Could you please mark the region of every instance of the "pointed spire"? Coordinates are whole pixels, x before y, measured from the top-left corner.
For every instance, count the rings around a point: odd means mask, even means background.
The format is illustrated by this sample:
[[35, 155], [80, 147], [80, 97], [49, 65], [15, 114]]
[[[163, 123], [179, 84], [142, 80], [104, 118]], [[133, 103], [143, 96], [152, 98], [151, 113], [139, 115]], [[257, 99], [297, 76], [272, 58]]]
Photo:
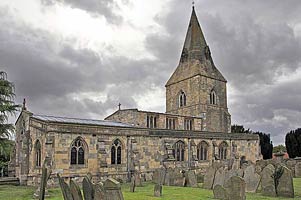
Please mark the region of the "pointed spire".
[[187, 32], [182, 52], [181, 57], [181, 62], [184, 62], [188, 60], [195, 59], [201, 60], [201, 61], [207, 58], [207, 54], [209, 49], [206, 42], [201, 28], [197, 18], [194, 6], [194, 2], [193, 1], [192, 12]]

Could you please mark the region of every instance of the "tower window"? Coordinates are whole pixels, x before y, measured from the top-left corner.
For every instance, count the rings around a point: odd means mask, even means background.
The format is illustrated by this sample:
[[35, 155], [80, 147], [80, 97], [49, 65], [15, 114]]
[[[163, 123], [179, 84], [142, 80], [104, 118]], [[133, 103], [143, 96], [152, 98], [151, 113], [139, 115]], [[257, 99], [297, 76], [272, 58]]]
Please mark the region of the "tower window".
[[79, 137], [72, 143], [71, 148], [71, 165], [81, 165], [85, 164], [85, 147], [83, 139]]
[[186, 95], [182, 90], [179, 95], [179, 107], [187, 106], [186, 105]]
[[149, 115], [147, 115], [147, 128], [157, 128], [157, 116]]
[[166, 129], [175, 129], [176, 119], [174, 118], [166, 118]]
[[121, 153], [122, 145], [119, 139], [116, 139], [113, 143], [111, 147], [111, 164], [121, 164]]
[[193, 119], [184, 119], [184, 130], [193, 130]]
[[212, 90], [210, 94], [210, 104], [216, 105], [217, 103], [217, 96], [214, 90]]
[[176, 161], [184, 161], [185, 147], [185, 145], [183, 141], [179, 141], [175, 143], [173, 147], [173, 155]]

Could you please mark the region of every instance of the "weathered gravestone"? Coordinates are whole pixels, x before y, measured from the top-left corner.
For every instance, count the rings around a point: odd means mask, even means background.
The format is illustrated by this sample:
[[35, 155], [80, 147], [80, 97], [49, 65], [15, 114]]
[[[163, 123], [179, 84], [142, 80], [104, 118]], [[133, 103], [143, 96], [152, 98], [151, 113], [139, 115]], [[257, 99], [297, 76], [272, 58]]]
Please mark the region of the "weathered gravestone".
[[227, 200], [228, 200], [228, 196], [226, 190], [223, 186], [219, 185], [216, 185], [213, 189], [214, 199]]
[[261, 176], [259, 174], [255, 173], [255, 165], [251, 164], [252, 165], [247, 166], [245, 170], [244, 171], [244, 175], [243, 179], [245, 180], [246, 184], [246, 190], [247, 192], [251, 192], [255, 193], [257, 189], [260, 182]]
[[134, 192], [135, 190], [135, 177], [132, 176], [131, 178], [130, 191], [130, 192]]
[[229, 170], [225, 170], [225, 181], [226, 181], [232, 177], [233, 176], [240, 176], [238, 174], [238, 170], [234, 170], [233, 169]]
[[295, 166], [295, 177], [300, 178], [301, 178], [301, 161], [298, 161]]
[[168, 168], [166, 171], [165, 179], [164, 181], [164, 185], [170, 186], [174, 185], [174, 170], [172, 168]]
[[222, 167], [220, 168], [216, 171], [213, 185], [213, 189], [216, 185], [220, 185], [223, 186], [225, 181], [225, 174], [226, 172], [224, 168]]
[[283, 197], [288, 197], [293, 198], [294, 196], [293, 178], [291, 171], [287, 167], [283, 166], [282, 169], [282, 174], [280, 178], [279, 179], [279, 183], [277, 187], [277, 195]]
[[134, 175], [135, 181], [135, 186], [142, 187], [143, 186], [141, 176], [142, 175], [138, 172], [137, 171]]
[[186, 171], [185, 174], [186, 182], [187, 186], [192, 187], [198, 187], [197, 180], [196, 176], [194, 171], [188, 170], [190, 171]]
[[60, 187], [61, 188], [64, 200], [73, 200], [73, 198], [71, 192], [71, 191], [68, 185], [63, 179], [63, 178], [60, 177], [58, 173], [57, 176], [59, 181]]
[[228, 196], [229, 199], [234, 200], [244, 200], [246, 199], [245, 188], [245, 182], [241, 177], [237, 176], [233, 176], [225, 182], [224, 187]]
[[154, 189], [154, 195], [155, 197], [159, 197], [162, 196], [162, 185], [158, 184], [155, 184]]
[[203, 188], [208, 189], [212, 189], [213, 187], [214, 180], [215, 176], [216, 170], [214, 167], [210, 166], [209, 169], [208, 167], [206, 173], [204, 177], [204, 181]]
[[48, 191], [46, 189], [47, 185], [47, 181], [49, 178], [51, 173], [51, 169], [50, 171], [46, 166], [45, 161], [42, 168], [42, 176], [41, 174], [40, 184], [38, 188], [37, 189], [34, 194], [34, 198], [39, 198], [39, 200], [44, 200], [45, 196], [49, 197]]
[[95, 200], [104, 200], [105, 198], [105, 192], [103, 187], [103, 183], [101, 182], [97, 184], [94, 184], [94, 192], [95, 192], [94, 196]]
[[94, 189], [93, 184], [90, 179], [89, 176], [88, 176], [84, 177], [82, 184], [83, 186], [84, 199], [87, 200], [93, 200], [94, 198]]
[[121, 191], [121, 187], [119, 182], [114, 179], [110, 178], [109, 178], [105, 180], [103, 184], [105, 192], [105, 200], [124, 200], [123, 195]]
[[275, 197], [276, 195], [276, 191], [275, 184], [273, 176], [275, 171], [275, 167], [271, 164], [269, 164], [262, 170], [261, 175], [261, 180], [262, 194], [266, 196], [270, 196]]
[[165, 169], [156, 169], [153, 174], [153, 183], [157, 183], [162, 185], [163, 184], [164, 184], [165, 175], [166, 171]]
[[72, 180], [70, 180], [70, 191], [73, 198], [73, 200], [83, 200], [83, 199], [80, 188], [76, 182]]

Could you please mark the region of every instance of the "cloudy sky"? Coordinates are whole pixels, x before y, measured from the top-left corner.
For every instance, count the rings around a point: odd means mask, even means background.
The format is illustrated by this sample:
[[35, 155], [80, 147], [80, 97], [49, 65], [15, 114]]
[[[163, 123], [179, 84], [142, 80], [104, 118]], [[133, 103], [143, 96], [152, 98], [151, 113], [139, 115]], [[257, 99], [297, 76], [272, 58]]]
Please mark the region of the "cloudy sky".
[[[165, 84], [178, 63], [191, 12], [191, 0], [38, 0], [0, 0], [0, 70], [7, 71], [9, 80], [15, 83], [16, 103], [22, 103], [22, 99], [26, 97], [28, 109], [34, 113], [85, 118], [102, 119], [116, 110], [119, 101], [123, 108], [136, 108], [161, 112], [165, 112]], [[245, 127], [270, 133], [275, 144], [282, 143], [286, 132], [301, 126], [301, 2], [297, 0], [226, 0], [197, 0], [195, 4], [197, 14], [215, 63], [228, 81], [228, 104], [233, 124], [243, 124]]]

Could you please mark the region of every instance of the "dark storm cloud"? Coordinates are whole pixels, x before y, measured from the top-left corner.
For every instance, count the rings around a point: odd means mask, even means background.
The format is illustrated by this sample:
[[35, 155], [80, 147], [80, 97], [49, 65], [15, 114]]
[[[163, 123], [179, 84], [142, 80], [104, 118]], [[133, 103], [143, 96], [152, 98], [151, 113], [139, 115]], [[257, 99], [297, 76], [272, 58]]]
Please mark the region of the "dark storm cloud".
[[[50, 6], [58, 3], [63, 4], [72, 8], [75, 8], [83, 10], [87, 12], [92, 15], [98, 16], [99, 15], [104, 16], [109, 23], [118, 24], [122, 22], [122, 17], [115, 12], [119, 10], [118, 6], [114, 0], [41, 0], [42, 4], [48, 6]], [[123, 1], [123, 3], [127, 3], [127, 1]]]

